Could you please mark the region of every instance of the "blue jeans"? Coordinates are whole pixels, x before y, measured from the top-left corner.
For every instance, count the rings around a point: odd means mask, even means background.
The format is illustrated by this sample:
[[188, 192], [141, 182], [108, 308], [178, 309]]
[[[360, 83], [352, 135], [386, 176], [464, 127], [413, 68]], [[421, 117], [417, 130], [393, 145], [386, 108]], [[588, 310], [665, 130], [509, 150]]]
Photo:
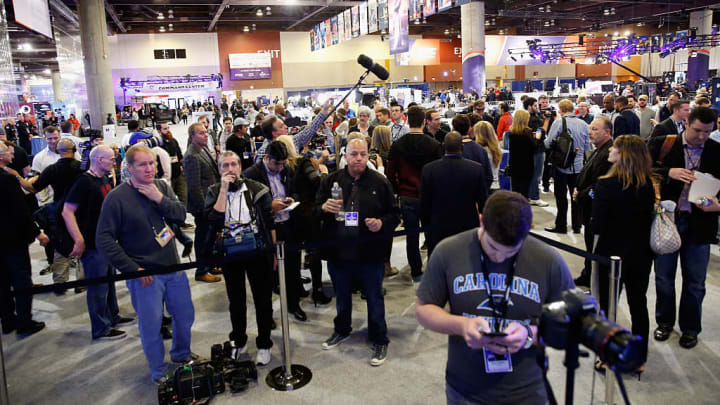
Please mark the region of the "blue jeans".
[[170, 355], [173, 360], [184, 360], [190, 356], [191, 328], [194, 321], [194, 310], [188, 280], [184, 272], [173, 273], [153, 276], [153, 281], [148, 287], [142, 287], [140, 279], [127, 280], [127, 286], [131, 294], [132, 303], [137, 315], [142, 346], [151, 370], [152, 379], [157, 379], [165, 375], [167, 365], [164, 361], [165, 351], [161, 331], [163, 311], [163, 301], [172, 319], [173, 340]]
[[400, 196], [400, 206], [404, 227], [407, 232], [406, 239], [406, 254], [411, 270], [412, 276], [418, 276], [422, 274], [422, 260], [420, 252], [419, 238], [420, 216], [420, 200], [416, 198]]
[[352, 291], [354, 285], [362, 284], [362, 290], [366, 297], [368, 316], [368, 336], [371, 343], [385, 345], [389, 343], [387, 336], [387, 326], [385, 320], [385, 313], [384, 298], [382, 294], [382, 284], [385, 270], [384, 263], [358, 263], [338, 261], [332, 261], [327, 264], [336, 295], [336, 303], [337, 315], [334, 320], [334, 329], [338, 334], [349, 335], [352, 329]]
[[655, 261], [656, 289], [657, 296], [656, 307], [656, 321], [659, 326], [671, 328], [675, 325], [676, 307], [675, 280], [678, 256], [680, 257], [681, 273], [683, 279], [679, 310], [679, 325], [682, 332], [687, 334], [696, 335], [701, 332], [701, 324], [702, 302], [705, 295], [705, 282], [709, 261], [710, 245], [693, 243], [691, 237], [692, 233], [688, 226], [688, 216], [678, 216], [675, 218], [677, 227], [682, 239], [682, 245], [679, 251], [671, 254], [661, 255], [656, 256]]
[[539, 152], [534, 154], [534, 168], [532, 178], [530, 184], [529, 195], [529, 199], [534, 200], [540, 200], [539, 183], [542, 177], [543, 172], [543, 168], [545, 157], [545, 152]]
[[[114, 282], [104, 284], [88, 285], [86, 299], [91, 325], [92, 338], [95, 339], [106, 335], [118, 321], [119, 313]], [[104, 277], [113, 274], [112, 269], [104, 256], [94, 249], [85, 251], [81, 259], [86, 278], [93, 278]]]

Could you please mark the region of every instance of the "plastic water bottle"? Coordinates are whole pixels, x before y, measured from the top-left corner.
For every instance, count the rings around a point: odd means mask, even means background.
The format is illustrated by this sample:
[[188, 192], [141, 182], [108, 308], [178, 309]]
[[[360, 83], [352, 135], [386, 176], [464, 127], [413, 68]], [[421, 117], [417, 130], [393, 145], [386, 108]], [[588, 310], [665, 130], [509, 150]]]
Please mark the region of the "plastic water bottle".
[[[342, 205], [342, 190], [339, 185], [338, 182], [334, 182], [331, 192], [332, 198], [336, 200], [340, 200], [340, 201]], [[340, 221], [340, 222], [344, 221], [345, 217], [345, 213], [343, 209], [341, 207], [341, 210], [335, 215], [336, 221]]]

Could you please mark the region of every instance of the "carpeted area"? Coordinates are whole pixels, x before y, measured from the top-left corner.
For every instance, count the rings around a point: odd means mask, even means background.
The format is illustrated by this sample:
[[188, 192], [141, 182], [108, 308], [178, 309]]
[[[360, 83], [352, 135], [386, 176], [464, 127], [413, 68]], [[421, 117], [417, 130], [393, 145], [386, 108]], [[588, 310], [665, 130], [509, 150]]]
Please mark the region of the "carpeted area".
[[[282, 335], [279, 329], [273, 332], [272, 364], [259, 368], [260, 379], [245, 392], [234, 396], [228, 393], [214, 398], [213, 404], [251, 403], [256, 404], [440, 404], [445, 402], [444, 379], [447, 345], [447, 337], [424, 329], [416, 322], [414, 287], [409, 280], [404, 237], [394, 241], [392, 264], [402, 270], [401, 274], [384, 282], [387, 292], [385, 303], [390, 342], [388, 359], [382, 367], [370, 367], [369, 362], [371, 353], [367, 344], [366, 303], [357, 295], [353, 297], [354, 315], [352, 338], [331, 351], [323, 351], [320, 345], [332, 333], [335, 301], [325, 307], [314, 307], [309, 299], [303, 300], [302, 306], [308, 314], [309, 322], [290, 321], [293, 362], [309, 367], [314, 374], [310, 385], [294, 392], [275, 392], [268, 387], [264, 380], [270, 370], [281, 364]], [[151, 383], [136, 324], [125, 329], [129, 336], [121, 341], [92, 342], [84, 294], [75, 294], [71, 290], [63, 297], [47, 294], [35, 296], [34, 319], [47, 322], [47, 329], [20, 341], [14, 334], [2, 336], [11, 404], [157, 404], [157, 387]], [[679, 347], [677, 329], [668, 342], [650, 342], [649, 360], [641, 381], [625, 379], [632, 404], [716, 404], [720, 379], [720, 321], [714, 311], [720, 304], [720, 249], [712, 245], [704, 307], [703, 330], [697, 348], [688, 351]], [[193, 329], [192, 351], [209, 358], [211, 344], [226, 341], [230, 326], [225, 285], [196, 283], [188, 271], [196, 314]], [[554, 219], [553, 194], [543, 194], [542, 198], [552, 204], [546, 208], [533, 207], [535, 232], [584, 249], [582, 235], [571, 234], [559, 236], [541, 231]], [[576, 375], [575, 403], [590, 403], [593, 374], [592, 357], [582, 359]], [[550, 380], [556, 395], [563, 403], [565, 380], [562, 352], [550, 350]], [[39, 276], [39, 271], [46, 266], [42, 249], [35, 243], [31, 248], [34, 282], [52, 283], [51, 275]], [[249, 297], [248, 322], [248, 357], [254, 359], [256, 331], [252, 301]], [[133, 312], [128, 291], [123, 283], [117, 283], [118, 299], [122, 315]], [[618, 322], [629, 327], [628, 305], [623, 295], [619, 305]], [[562, 252], [574, 275], [578, 275], [582, 267], [581, 258]], [[654, 282], [652, 277], [647, 299], [651, 316], [651, 332], [655, 325], [653, 314], [655, 299]], [[595, 383], [595, 402], [604, 398], [603, 377], [597, 376]], [[279, 297], [274, 295], [275, 318], [279, 325]], [[183, 128], [173, 126], [180, 133], [181, 145], [185, 143]], [[328, 275], [324, 273], [327, 290], [331, 291]], [[682, 279], [678, 275], [677, 288], [679, 293]], [[623, 403], [618, 392], [614, 403]]]

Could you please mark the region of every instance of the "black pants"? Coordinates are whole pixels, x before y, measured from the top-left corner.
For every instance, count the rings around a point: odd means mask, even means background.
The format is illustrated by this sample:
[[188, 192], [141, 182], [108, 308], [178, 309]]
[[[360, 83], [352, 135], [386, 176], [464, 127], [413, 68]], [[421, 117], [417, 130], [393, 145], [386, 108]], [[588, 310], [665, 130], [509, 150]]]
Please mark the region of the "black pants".
[[28, 246], [21, 247], [0, 247], [0, 317], [4, 326], [8, 326], [25, 327], [31, 320], [32, 295], [20, 295], [13, 297], [10, 294], [11, 290], [16, 290], [30, 288], [33, 286], [31, 275], [31, 265]]
[[513, 192], [517, 192], [523, 195], [524, 197], [529, 198], [529, 191], [532, 178], [527, 177], [517, 176], [512, 176], [511, 179], [511, 189]]
[[[583, 221], [584, 230], [584, 240], [587, 252], [593, 252], [594, 233], [592, 232], [590, 224], [590, 219], [588, 219]], [[591, 275], [592, 265], [592, 260], [588, 258], [585, 258], [584, 263], [584, 267], [581, 273], [581, 277], [588, 277]]]
[[[567, 228], [567, 219], [568, 201], [567, 196], [568, 190], [571, 196], [572, 195], [577, 185], [577, 174], [568, 174], [555, 170], [553, 175], [554, 181], [554, 192], [557, 208], [557, 215], [555, 223], [556, 227], [562, 229]], [[581, 225], [578, 208], [575, 202], [571, 200], [571, 223], [573, 229], [579, 229]]]
[[[631, 331], [633, 335], [640, 335], [643, 339], [641, 358], [644, 363], [647, 358], [649, 331], [649, 315], [647, 305], [647, 293], [652, 261], [652, 255], [649, 251], [647, 254], [637, 253], [639, 254], [626, 255], [622, 256], [622, 271], [618, 294], [618, 298], [624, 285], [630, 313], [632, 326]], [[598, 284], [600, 297], [599, 298], [601, 309], [607, 313], [608, 308], [609, 280], [609, 267], [601, 264]]]
[[[289, 313], [294, 311], [299, 307], [300, 289], [303, 288], [300, 276], [300, 268], [301, 258], [300, 251], [285, 249], [285, 263], [284, 261], [288, 309]], [[292, 225], [287, 223], [278, 223], [276, 226], [276, 236], [278, 241], [283, 241], [287, 243], [297, 242], [297, 238], [294, 237], [294, 233]]]
[[261, 349], [270, 349], [273, 345], [271, 338], [272, 312], [271, 261], [269, 257], [263, 255], [236, 262], [227, 263], [222, 266], [229, 303], [229, 308], [232, 327], [229, 339], [234, 341], [240, 347], [244, 346], [249, 338], [246, 333], [247, 325], [247, 301], [245, 275], [247, 275], [253, 297], [258, 328], [258, 335], [256, 339], [256, 348]]
[[[209, 228], [209, 224], [208, 222], [202, 213], [193, 213], [196, 228], [195, 229], [195, 234], [194, 245], [196, 253], [196, 258], [199, 259], [205, 258], [203, 245], [205, 242]], [[210, 269], [206, 266], [199, 266], [196, 270], [195, 276], [198, 277], [202, 276], [208, 273]]]
[[550, 185], [550, 179], [553, 173], [553, 166], [548, 163], [548, 156], [550, 156], [546, 153], [544, 164], [542, 179], [542, 186], [544, 190], [548, 190]]

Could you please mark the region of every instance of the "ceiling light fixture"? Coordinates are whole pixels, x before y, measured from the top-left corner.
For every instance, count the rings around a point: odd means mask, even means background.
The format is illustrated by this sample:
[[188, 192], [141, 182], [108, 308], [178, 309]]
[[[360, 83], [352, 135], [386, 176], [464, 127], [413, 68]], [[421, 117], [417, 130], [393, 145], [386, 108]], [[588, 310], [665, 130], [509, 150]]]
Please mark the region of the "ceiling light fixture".
[[264, 15], [262, 9], [258, 9], [256, 12], [256, 16], [260, 17], [264, 17], [262, 16]]
[[157, 16], [157, 19], [160, 20], [164, 20], [165, 18], [162, 12], [159, 12]]
[[269, 16], [270, 15], [272, 15], [272, 11], [270, 6], [268, 6], [267, 5], [265, 14]]
[[250, 29], [247, 25], [243, 27], [243, 32], [249, 32], [250, 30]]
[[252, 26], [252, 31], [256, 31], [256, 24], [253, 23]]
[[615, 15], [616, 13], [616, 11], [614, 7], [611, 7], [610, 10], [610, 15]]
[[418, 19], [417, 18], [414, 22], [415, 25], [420, 25], [420, 20]]
[[171, 9], [169, 10], [168, 11], [168, 17], [166, 18], [170, 19], [173, 19], [174, 17], [173, 10]]
[[164, 32], [166, 31], [164, 26], [160, 26], [159, 31], [160, 32]]
[[51, 70], [49, 69], [44, 69], [43, 72], [45, 74], [51, 74]]
[[173, 31], [174, 30], [172, 22], [171, 24], [168, 24], [168, 29], [169, 31]]

